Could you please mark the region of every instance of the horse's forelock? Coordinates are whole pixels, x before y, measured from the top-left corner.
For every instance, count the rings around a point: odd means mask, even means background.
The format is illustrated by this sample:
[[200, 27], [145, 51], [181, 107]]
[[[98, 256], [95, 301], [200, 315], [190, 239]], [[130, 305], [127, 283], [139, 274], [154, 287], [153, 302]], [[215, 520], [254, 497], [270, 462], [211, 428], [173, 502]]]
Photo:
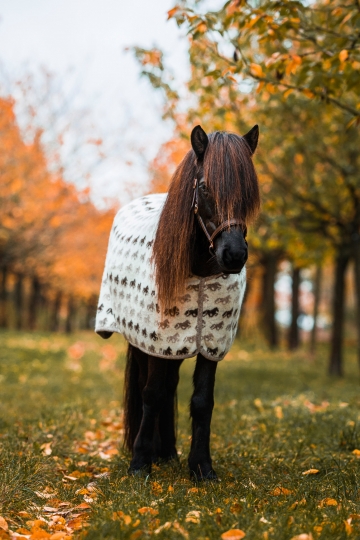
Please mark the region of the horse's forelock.
[[257, 215], [260, 205], [260, 198], [258, 182], [256, 172], [252, 161], [250, 148], [244, 138], [232, 133], [218, 132], [209, 135], [209, 142], [204, 161], [204, 178], [209, 190], [215, 201], [218, 217], [221, 222], [233, 218], [240, 219], [247, 223]]

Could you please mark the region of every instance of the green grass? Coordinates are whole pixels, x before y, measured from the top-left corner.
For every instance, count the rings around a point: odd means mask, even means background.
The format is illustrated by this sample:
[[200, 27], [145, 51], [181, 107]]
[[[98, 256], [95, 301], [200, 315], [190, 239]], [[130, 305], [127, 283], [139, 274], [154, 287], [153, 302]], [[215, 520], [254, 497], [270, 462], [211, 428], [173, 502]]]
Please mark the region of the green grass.
[[[360, 538], [359, 458], [352, 451], [360, 448], [360, 408], [359, 377], [353, 349], [346, 349], [346, 376], [341, 380], [331, 380], [325, 374], [326, 349], [321, 350], [313, 363], [308, 360], [306, 350], [291, 355], [285, 352], [269, 352], [262, 344], [237, 343], [227, 358], [219, 366], [216, 385], [216, 402], [212, 425], [212, 451], [215, 469], [222, 481], [195, 486], [189, 479], [186, 461], [190, 443], [190, 427], [188, 409], [194, 360], [186, 360], [182, 366], [179, 393], [178, 449], [180, 453], [180, 464], [156, 468], [148, 478], [129, 478], [126, 473], [130, 457], [121, 450], [122, 432], [121, 402], [123, 379], [125, 343], [118, 335], [106, 342], [88, 332], [71, 336], [1, 332], [0, 337], [0, 515], [5, 518], [11, 531], [32, 531], [32, 538], [49, 538], [57, 531], [67, 537], [80, 535], [90, 539], [164, 538], [217, 539], [228, 529], [240, 529], [246, 532], [246, 539], [288, 540], [301, 533], [311, 533], [314, 539], [331, 539]], [[318, 474], [302, 475], [308, 469], [318, 469]], [[10, 537], [0, 530], [0, 538]]]

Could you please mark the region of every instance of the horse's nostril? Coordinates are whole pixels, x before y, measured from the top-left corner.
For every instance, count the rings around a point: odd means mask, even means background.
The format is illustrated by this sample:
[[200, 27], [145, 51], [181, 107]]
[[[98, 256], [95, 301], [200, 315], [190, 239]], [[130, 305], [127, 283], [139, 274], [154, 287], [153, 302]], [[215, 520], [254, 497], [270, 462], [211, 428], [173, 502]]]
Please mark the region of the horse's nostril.
[[238, 250], [234, 251], [227, 248], [225, 248], [223, 252], [223, 261], [226, 266], [235, 268], [241, 266], [245, 264], [247, 260], [247, 250]]

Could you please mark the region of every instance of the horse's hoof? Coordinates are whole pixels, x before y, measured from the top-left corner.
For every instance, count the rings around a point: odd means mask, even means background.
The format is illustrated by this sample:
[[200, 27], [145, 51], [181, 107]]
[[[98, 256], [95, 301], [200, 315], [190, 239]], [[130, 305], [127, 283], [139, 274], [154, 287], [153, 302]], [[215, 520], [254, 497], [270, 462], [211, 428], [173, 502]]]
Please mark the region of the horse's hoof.
[[203, 473], [202, 474], [201, 469], [198, 473], [194, 472], [196, 471], [190, 470], [190, 477], [193, 481], [198, 482], [206, 482], [210, 481], [214, 482], [218, 482], [220, 481], [216, 473], [212, 468], [211, 470]]
[[148, 476], [151, 472], [151, 465], [147, 465], [140, 468], [135, 468], [137, 467], [130, 466], [128, 470], [128, 474], [129, 476], [140, 477]]

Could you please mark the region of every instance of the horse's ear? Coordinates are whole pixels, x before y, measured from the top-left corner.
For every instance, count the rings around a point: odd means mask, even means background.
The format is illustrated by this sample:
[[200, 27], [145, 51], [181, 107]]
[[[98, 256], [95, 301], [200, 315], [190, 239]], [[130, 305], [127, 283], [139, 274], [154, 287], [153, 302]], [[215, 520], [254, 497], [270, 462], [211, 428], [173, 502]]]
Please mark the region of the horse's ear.
[[243, 136], [250, 148], [251, 152], [253, 155], [255, 151], [258, 143], [259, 133], [259, 129], [258, 125], [255, 125], [248, 133]]
[[191, 141], [192, 147], [198, 159], [201, 160], [203, 159], [209, 141], [207, 135], [200, 125], [198, 125], [192, 130], [191, 135]]

